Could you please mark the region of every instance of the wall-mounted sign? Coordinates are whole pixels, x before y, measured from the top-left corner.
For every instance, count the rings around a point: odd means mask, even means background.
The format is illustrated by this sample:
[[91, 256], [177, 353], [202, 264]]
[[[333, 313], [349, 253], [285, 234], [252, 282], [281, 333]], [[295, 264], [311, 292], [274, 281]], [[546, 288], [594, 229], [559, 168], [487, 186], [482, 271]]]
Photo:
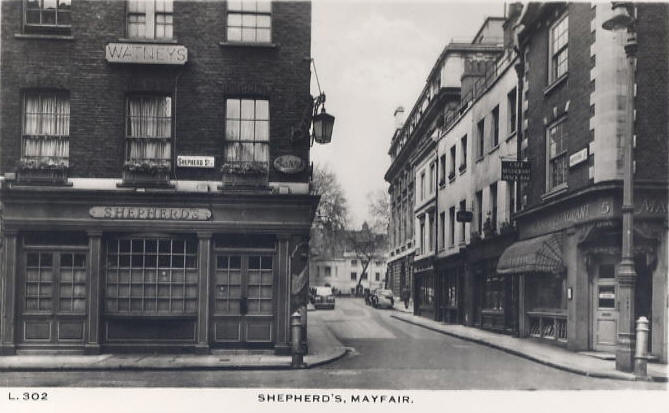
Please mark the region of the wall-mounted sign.
[[459, 222], [472, 222], [473, 218], [473, 213], [470, 211], [462, 210], [458, 210], [456, 213], [456, 221]]
[[586, 147], [581, 150], [569, 156], [569, 167], [575, 166], [576, 165], [587, 160], [588, 156], [588, 147]]
[[502, 159], [501, 164], [502, 171], [501, 172], [501, 179], [505, 181], [509, 181], [530, 182], [530, 167], [529, 162], [525, 161], [503, 161]]
[[184, 65], [187, 61], [188, 56], [187, 47], [180, 45], [152, 44], [124, 43], [109, 43], [106, 47], [106, 60], [111, 63], [159, 64]]
[[274, 164], [274, 168], [283, 173], [288, 174], [295, 174], [300, 172], [304, 170], [307, 163], [302, 159], [294, 155], [283, 155], [274, 159], [273, 166]]
[[181, 155], [177, 157], [177, 166], [184, 168], [215, 168], [215, 158], [212, 156], [191, 156]]
[[97, 206], [90, 208], [89, 213], [91, 217], [99, 219], [115, 219], [138, 220], [173, 220], [196, 221], [204, 221], [210, 219], [212, 215], [211, 210], [202, 208], [176, 208], [154, 207], [118, 206]]

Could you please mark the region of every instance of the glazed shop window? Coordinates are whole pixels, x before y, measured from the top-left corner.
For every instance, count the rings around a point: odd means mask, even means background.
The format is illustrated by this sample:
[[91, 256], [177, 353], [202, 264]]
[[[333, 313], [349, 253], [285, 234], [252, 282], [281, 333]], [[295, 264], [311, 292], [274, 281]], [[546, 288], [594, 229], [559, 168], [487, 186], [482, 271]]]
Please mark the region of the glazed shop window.
[[225, 158], [227, 162], [242, 161], [269, 162], [269, 101], [258, 99], [226, 99], [226, 131]]
[[28, 33], [42, 33], [69, 34], [71, 29], [71, 0], [26, 0], [24, 3], [24, 19], [25, 31]]
[[173, 39], [173, 0], [129, 0], [127, 7], [127, 35], [129, 38], [150, 39]]
[[87, 278], [86, 253], [72, 253], [68, 252], [56, 253], [49, 251], [28, 251], [25, 257], [26, 261], [24, 286], [25, 292], [24, 313], [75, 314], [86, 314], [87, 292]]
[[164, 315], [177, 314], [197, 314], [198, 290], [197, 239], [143, 238], [134, 238], [109, 240], [106, 246], [105, 311], [111, 314]]
[[25, 162], [42, 163], [46, 162], [63, 164], [67, 167], [69, 152], [70, 102], [68, 93], [61, 92], [31, 91], [25, 93], [23, 111], [22, 155]]
[[504, 280], [503, 276], [493, 275], [488, 275], [485, 280], [483, 302], [483, 308], [486, 309], [500, 311], [504, 310]]
[[227, 26], [227, 42], [233, 42], [267, 43], [271, 42], [271, 1], [258, 1], [244, 0], [242, 1], [228, 1]]
[[551, 83], [564, 75], [568, 72], [568, 17], [564, 16], [550, 27], [550, 38], [549, 83]]
[[562, 120], [557, 123], [549, 127], [547, 131], [548, 158], [547, 167], [547, 191], [555, 190], [562, 186], [566, 186], [567, 182], [568, 163], [566, 121]]
[[139, 162], [146, 161], [152, 161], [169, 166], [171, 157], [172, 111], [172, 99], [168, 96], [134, 95], [128, 98], [127, 113], [127, 160]]

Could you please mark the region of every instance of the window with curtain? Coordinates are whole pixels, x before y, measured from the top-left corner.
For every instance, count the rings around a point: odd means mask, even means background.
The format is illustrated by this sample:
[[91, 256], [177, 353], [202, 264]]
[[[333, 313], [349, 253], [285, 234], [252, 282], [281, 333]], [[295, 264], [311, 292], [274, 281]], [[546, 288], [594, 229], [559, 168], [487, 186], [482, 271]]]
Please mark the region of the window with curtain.
[[268, 0], [260, 1], [243, 0], [243, 1], [228, 1], [227, 26], [227, 41], [232, 42], [242, 42], [265, 43], [271, 42], [271, 2]]
[[548, 160], [547, 164], [548, 174], [547, 190], [550, 191], [567, 184], [568, 160], [566, 137], [566, 123], [564, 119], [552, 125], [547, 129]]
[[63, 92], [30, 91], [24, 94], [23, 139], [23, 157], [27, 159], [43, 160], [52, 159], [67, 162], [69, 155], [69, 136], [70, 110], [69, 93]]
[[269, 101], [260, 99], [227, 99], [226, 106], [225, 159], [229, 162], [242, 161], [269, 162]]
[[157, 161], [168, 165], [171, 157], [172, 111], [172, 100], [170, 96], [135, 95], [128, 97], [127, 118], [127, 159], [133, 161]]
[[69, 34], [71, 25], [71, 0], [27, 0], [24, 4], [24, 19], [26, 32], [46, 32], [51, 31], [62, 34]]
[[129, 38], [166, 39], [173, 39], [173, 0], [129, 0], [127, 7], [127, 34]]

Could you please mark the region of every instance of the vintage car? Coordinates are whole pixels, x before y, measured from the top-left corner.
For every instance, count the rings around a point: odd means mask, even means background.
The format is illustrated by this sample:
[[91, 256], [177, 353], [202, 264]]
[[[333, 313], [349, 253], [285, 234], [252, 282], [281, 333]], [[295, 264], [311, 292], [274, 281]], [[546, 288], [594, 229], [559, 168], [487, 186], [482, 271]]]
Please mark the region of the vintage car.
[[313, 298], [313, 304], [315, 308], [324, 308], [335, 309], [335, 297], [331, 287], [316, 287]]
[[394, 302], [393, 294], [391, 290], [387, 289], [375, 289], [370, 299], [373, 307], [378, 308], [393, 308]]

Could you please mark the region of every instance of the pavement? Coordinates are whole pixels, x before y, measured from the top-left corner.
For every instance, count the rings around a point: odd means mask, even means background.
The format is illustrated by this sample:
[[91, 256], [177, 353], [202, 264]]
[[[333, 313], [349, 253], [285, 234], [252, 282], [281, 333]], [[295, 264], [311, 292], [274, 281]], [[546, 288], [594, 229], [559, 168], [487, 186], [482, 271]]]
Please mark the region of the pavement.
[[403, 304], [396, 301], [395, 312], [390, 316], [399, 320], [451, 336], [485, 345], [552, 367], [586, 376], [624, 380], [649, 380], [661, 382], [668, 382], [668, 372], [666, 364], [654, 363], [648, 363], [647, 369], [648, 377], [638, 377], [631, 373], [621, 372], [615, 369], [615, 361], [607, 357], [602, 358], [597, 354], [581, 353], [570, 351], [566, 349], [548, 344], [540, 343], [531, 339], [514, 337], [487, 331], [477, 328], [451, 324], [446, 324], [412, 314], [413, 308], [412, 302], [406, 310]]

